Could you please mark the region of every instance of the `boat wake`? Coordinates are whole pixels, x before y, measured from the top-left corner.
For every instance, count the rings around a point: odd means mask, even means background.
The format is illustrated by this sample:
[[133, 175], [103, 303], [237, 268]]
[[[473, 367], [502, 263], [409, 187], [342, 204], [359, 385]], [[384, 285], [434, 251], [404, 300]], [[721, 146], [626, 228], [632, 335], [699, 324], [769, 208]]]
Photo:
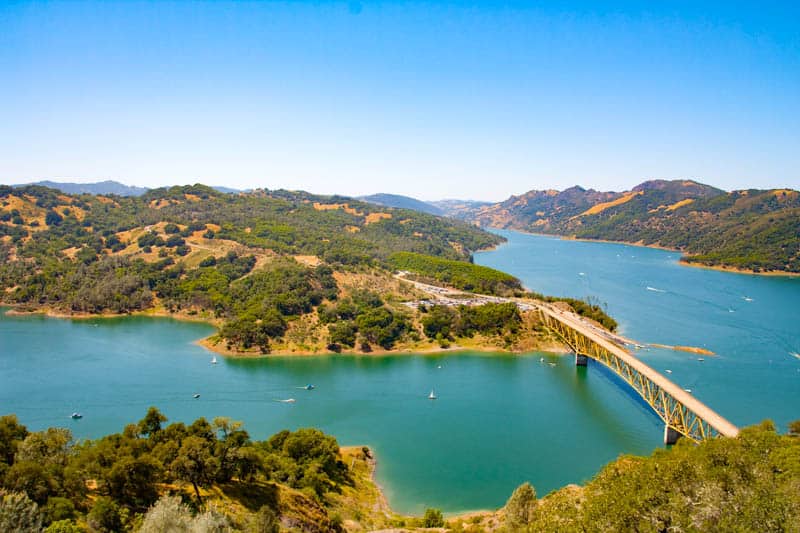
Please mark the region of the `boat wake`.
[[647, 285], [646, 290], [659, 293], [665, 293], [668, 291], [648, 286]]

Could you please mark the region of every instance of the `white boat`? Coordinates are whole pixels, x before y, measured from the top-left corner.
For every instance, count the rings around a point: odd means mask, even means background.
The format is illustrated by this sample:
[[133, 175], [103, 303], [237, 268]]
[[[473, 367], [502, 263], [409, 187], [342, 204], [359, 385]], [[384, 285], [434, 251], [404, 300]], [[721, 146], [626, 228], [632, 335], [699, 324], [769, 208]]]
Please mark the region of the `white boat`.
[[289, 399], [284, 399], [274, 400], [281, 403], [295, 403], [296, 400], [293, 398], [287, 398]]
[[315, 386], [313, 384], [309, 384], [304, 387], [306, 391], [307, 390], [311, 390], [315, 389]]
[[698, 358], [696, 359], [700, 362], [703, 362], [704, 360], [704, 358]]
[[437, 397], [434, 392], [434, 390], [431, 390], [430, 394], [428, 395], [428, 399], [431, 400], [436, 400], [437, 398]]
[[541, 357], [540, 359], [540, 363], [544, 363], [545, 361], [544, 357]]
[[195, 394], [194, 393], [193, 398], [197, 399], [200, 398], [200, 394]]
[[691, 394], [692, 393], [692, 389], [687, 388], [683, 389], [686, 390], [684, 391]]
[[668, 369], [666, 369], [665, 372], [669, 374], [673, 373], [672, 372], [672, 370]]
[[83, 415], [77, 412], [73, 412], [71, 415], [71, 418], [74, 419], [80, 419], [84, 416]]
[[217, 361], [216, 356], [213, 356], [211, 362], [211, 364], [217, 364]]
[[789, 354], [798, 359], [800, 359], [800, 354], [795, 352], [789, 352]]

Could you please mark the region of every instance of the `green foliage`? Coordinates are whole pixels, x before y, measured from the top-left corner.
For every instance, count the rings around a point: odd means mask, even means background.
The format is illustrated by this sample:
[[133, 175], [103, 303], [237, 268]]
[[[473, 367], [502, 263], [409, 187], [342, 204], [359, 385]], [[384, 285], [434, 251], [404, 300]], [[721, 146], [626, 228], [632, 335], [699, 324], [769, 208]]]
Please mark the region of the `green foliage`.
[[425, 512], [422, 522], [423, 527], [430, 528], [440, 527], [444, 527], [445, 524], [442, 512], [438, 509], [432, 508], [428, 508]]
[[505, 525], [512, 531], [518, 531], [523, 529], [533, 522], [534, 514], [537, 503], [536, 492], [532, 485], [526, 482], [515, 489], [505, 506], [506, 518]]
[[511, 275], [486, 267], [462, 261], [458, 261], [408, 252], [397, 252], [388, 257], [388, 264], [395, 270], [412, 272], [426, 279], [431, 279], [465, 291], [484, 294], [507, 295], [511, 294], [522, 289], [520, 281]]
[[638, 185], [627, 201], [591, 212], [590, 207], [626, 198], [624, 193], [603, 193], [576, 187], [554, 194], [544, 191], [533, 191], [511, 199], [478, 212], [465, 213], [464, 217], [481, 223], [544, 233], [663, 246], [687, 252], [686, 261], [699, 264], [725, 266], [762, 271], [800, 272], [800, 193], [788, 190], [752, 190], [727, 192], [694, 182], [681, 180], [670, 181], [656, 180]]
[[87, 523], [91, 532], [102, 533], [114, 533], [122, 530], [122, 520], [120, 514], [120, 509], [116, 502], [112, 499], [107, 497], [99, 497], [94, 503], [90, 511], [87, 516]]
[[[324, 503], [327, 494], [352, 482], [347, 465], [340, 461], [338, 441], [315, 429], [302, 429], [295, 432], [283, 431], [266, 441], [253, 442], [240, 423], [224, 417], [216, 418], [210, 423], [201, 417], [189, 426], [179, 423], [163, 426], [167, 419], [155, 408], [150, 408], [142, 420], [126, 427], [123, 432], [75, 445], [67, 430], [55, 429], [30, 433], [12, 416], [0, 418], [0, 434], [7, 435], [6, 448], [18, 450], [9, 460], [0, 461], [13, 475], [0, 481], [0, 525], [7, 519], [15, 523], [52, 524], [53, 531], [73, 532], [76, 522], [86, 522], [91, 532], [132, 530], [141, 520], [143, 531], [230, 531], [232, 526], [225, 517], [209, 509], [203, 510], [200, 488], [218, 486], [264, 487], [266, 482], [278, 481], [299, 489]], [[178, 498], [158, 497], [164, 485], [183, 483], [193, 486], [199, 511], [195, 516]], [[259, 512], [253, 522], [254, 531], [273, 531], [277, 524], [277, 502]], [[97, 482], [91, 498], [87, 497], [87, 480]], [[0, 531], [15, 531], [15, 528], [0, 527]], [[42, 531], [38, 526], [30, 531]]]
[[42, 518], [36, 503], [32, 501], [23, 493], [19, 493], [13, 492], [9, 494], [0, 491], [0, 531], [16, 532], [21, 533], [39, 533], [41, 529]]
[[778, 435], [770, 422], [744, 429], [737, 438], [709, 439], [698, 445], [682, 440], [670, 450], [658, 450], [648, 458], [625, 456], [608, 465], [581, 490], [566, 488], [543, 499], [530, 526], [530, 531], [764, 531], [796, 531], [800, 525], [800, 440], [789, 436]]

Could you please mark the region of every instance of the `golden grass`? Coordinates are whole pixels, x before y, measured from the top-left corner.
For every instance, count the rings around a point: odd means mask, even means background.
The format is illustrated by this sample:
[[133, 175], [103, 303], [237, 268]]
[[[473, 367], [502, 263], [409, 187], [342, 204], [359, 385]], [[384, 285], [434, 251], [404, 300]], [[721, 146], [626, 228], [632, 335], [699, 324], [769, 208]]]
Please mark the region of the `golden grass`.
[[642, 195], [643, 191], [633, 191], [635, 192], [630, 192], [614, 200], [608, 202], [604, 202], [596, 204], [574, 218], [585, 216], [598, 214], [608, 209], [628, 202], [637, 196]]

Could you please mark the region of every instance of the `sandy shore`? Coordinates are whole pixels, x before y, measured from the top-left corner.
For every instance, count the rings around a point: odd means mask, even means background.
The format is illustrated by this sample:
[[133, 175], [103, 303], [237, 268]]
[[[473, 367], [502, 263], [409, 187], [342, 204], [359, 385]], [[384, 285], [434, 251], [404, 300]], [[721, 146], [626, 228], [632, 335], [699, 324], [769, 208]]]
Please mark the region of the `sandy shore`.
[[454, 343], [447, 348], [435, 345], [423, 346], [417, 345], [388, 350], [374, 346], [371, 352], [365, 352], [353, 349], [346, 349], [339, 352], [333, 352], [325, 349], [315, 350], [304, 350], [296, 349], [286, 350], [276, 349], [267, 354], [263, 354], [257, 349], [243, 351], [227, 348], [223, 341], [218, 341], [215, 334], [195, 342], [199, 345], [214, 353], [228, 357], [248, 358], [269, 357], [277, 356], [282, 357], [298, 357], [321, 356], [350, 355], [366, 357], [372, 357], [406, 355], [438, 355], [467, 353], [510, 354], [520, 355], [535, 352], [541, 352], [556, 355], [562, 355], [570, 353], [567, 347], [553, 343], [545, 344], [525, 350], [509, 350], [494, 346], [485, 346], [478, 345], [462, 346]]

